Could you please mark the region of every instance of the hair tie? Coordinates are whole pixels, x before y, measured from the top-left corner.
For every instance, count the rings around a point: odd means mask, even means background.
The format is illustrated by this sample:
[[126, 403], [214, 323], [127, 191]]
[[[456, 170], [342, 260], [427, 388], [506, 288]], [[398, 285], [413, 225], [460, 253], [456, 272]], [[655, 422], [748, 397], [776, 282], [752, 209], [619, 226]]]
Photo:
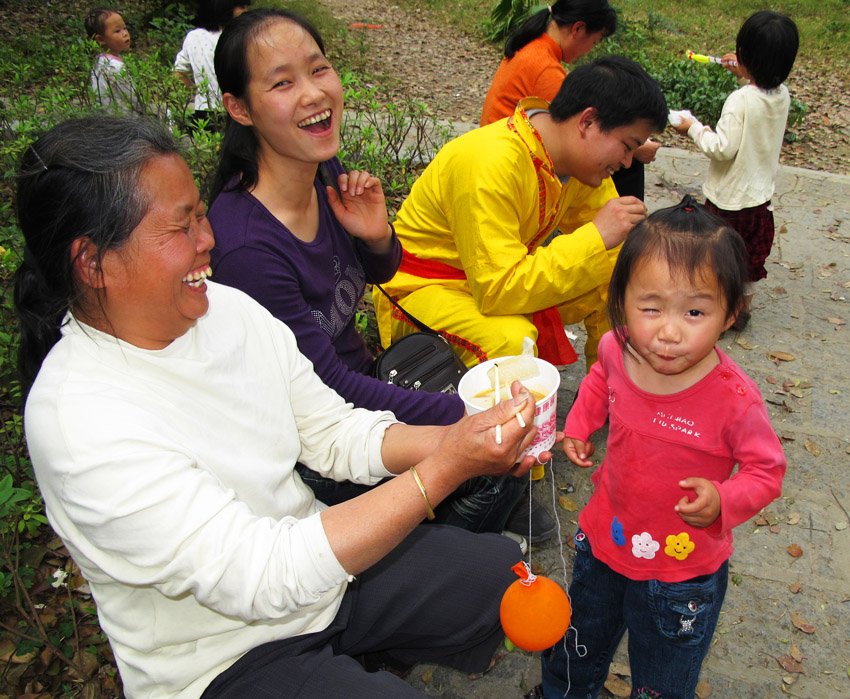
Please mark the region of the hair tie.
[[31, 145], [30, 143], [29, 148], [35, 156], [38, 161], [41, 165], [43, 170], [46, 171], [49, 169], [47, 167], [38, 153], [35, 149], [32, 144]]

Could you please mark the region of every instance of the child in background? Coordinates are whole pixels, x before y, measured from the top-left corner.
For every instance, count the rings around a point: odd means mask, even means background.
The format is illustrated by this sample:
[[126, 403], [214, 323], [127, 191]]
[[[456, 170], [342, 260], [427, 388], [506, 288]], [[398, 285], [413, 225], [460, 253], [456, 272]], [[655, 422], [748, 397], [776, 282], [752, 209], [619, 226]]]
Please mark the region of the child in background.
[[783, 83], [793, 67], [799, 44], [798, 29], [791, 19], [777, 12], [761, 11], [750, 16], [741, 27], [736, 40], [736, 53], [723, 55], [723, 65], [744, 84], [727, 98], [715, 131], [696, 120], [685, 119], [673, 128], [681, 134], [688, 134], [711, 161], [704, 189], [708, 209], [719, 215], [743, 237], [747, 248], [749, 268], [744, 304], [733, 326], [737, 331], [746, 327], [757, 282], [767, 276], [764, 263], [770, 252], [774, 236], [774, 222], [771, 203], [790, 103], [789, 91]]
[[98, 104], [105, 108], [123, 112], [133, 111], [137, 104], [132, 82], [126, 74], [125, 67], [120, 55], [129, 50], [131, 41], [129, 32], [121, 15], [110, 8], [96, 8], [90, 11], [84, 23], [88, 38], [98, 42], [103, 52], [98, 56], [96, 64], [91, 74], [91, 85]]
[[634, 697], [693, 698], [702, 663], [710, 644], [726, 591], [733, 528], [751, 517], [778, 496], [787, 463], [756, 384], [715, 344], [741, 307], [747, 267], [744, 245], [739, 234], [688, 196], [680, 204], [654, 213], [634, 228], [625, 241], [611, 280], [608, 305], [613, 330], [601, 338], [598, 360], [582, 383], [576, 401], [567, 418], [563, 448], [568, 458], [579, 467], [592, 467], [590, 435], [610, 420], [607, 456], [593, 475], [594, 492], [580, 516], [572, 585], [572, 625], [564, 640], [543, 654], [543, 683], [526, 697], [595, 697], [606, 679], [611, 659], [626, 629]]
[[175, 60], [174, 73], [186, 86], [195, 89], [194, 103], [194, 111], [191, 121], [196, 129], [203, 120], [208, 130], [215, 130], [213, 123], [216, 114], [220, 114], [222, 126], [224, 121], [221, 93], [215, 73], [214, 62], [215, 50], [224, 25], [231, 19], [238, 16], [248, 9], [251, 0], [200, 0], [196, 28], [189, 31]]

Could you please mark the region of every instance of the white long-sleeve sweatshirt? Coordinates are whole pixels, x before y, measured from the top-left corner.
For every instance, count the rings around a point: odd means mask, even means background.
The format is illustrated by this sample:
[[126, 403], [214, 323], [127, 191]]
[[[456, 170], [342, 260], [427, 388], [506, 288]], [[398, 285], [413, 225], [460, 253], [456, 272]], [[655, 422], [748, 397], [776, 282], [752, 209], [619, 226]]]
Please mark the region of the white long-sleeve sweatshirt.
[[774, 191], [780, 153], [790, 106], [789, 92], [784, 84], [773, 90], [765, 90], [751, 84], [747, 84], [730, 94], [726, 100], [715, 131], [695, 120], [687, 132], [700, 149], [711, 159], [708, 176], [703, 187], [704, 195], [721, 209], [735, 211], [763, 204], [771, 199]]
[[392, 414], [354, 409], [317, 378], [288, 328], [240, 291], [208, 283], [209, 312], [187, 333], [160, 351], [142, 350], [81, 324], [69, 316], [62, 337], [46, 358], [26, 404], [25, 425], [30, 453], [50, 521], [89, 581], [103, 628], [111, 641], [128, 697], [199, 697], [211, 680], [248, 650], [268, 641], [321, 630], [335, 617], [348, 577], [330, 547], [319, 516], [321, 505], [293, 471], [296, 459], [331, 477], [371, 483], [389, 475], [380, 456], [383, 433], [394, 420]]

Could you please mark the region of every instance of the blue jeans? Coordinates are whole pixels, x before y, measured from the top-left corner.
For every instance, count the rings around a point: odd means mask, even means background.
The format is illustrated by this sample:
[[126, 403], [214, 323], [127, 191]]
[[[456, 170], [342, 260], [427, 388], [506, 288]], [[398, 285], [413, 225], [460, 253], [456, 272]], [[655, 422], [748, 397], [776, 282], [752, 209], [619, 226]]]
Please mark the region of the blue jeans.
[[[512, 510], [522, 495], [528, 482], [528, 478], [480, 476], [466, 481], [435, 508], [436, 523], [452, 525], [476, 533], [501, 533]], [[326, 478], [299, 463], [296, 470], [305, 484], [312, 489], [317, 499], [328, 505], [338, 504], [369, 491], [373, 486], [360, 485], [347, 481], [339, 482]]]
[[[628, 629], [628, 651], [632, 677], [632, 698], [661, 696], [665, 699], [693, 699], [702, 663], [708, 651], [719, 616], [728, 581], [728, 561], [714, 573], [678, 583], [665, 583], [657, 580], [635, 581], [617, 573], [594, 557], [587, 536], [579, 529], [575, 537], [576, 555], [570, 592], [572, 603], [571, 628], [562, 642], [544, 652], [542, 660], [543, 689], [545, 698], [593, 699], [597, 696], [607, 676], [610, 663], [624, 632]], [[587, 651], [579, 657], [576, 646]]]

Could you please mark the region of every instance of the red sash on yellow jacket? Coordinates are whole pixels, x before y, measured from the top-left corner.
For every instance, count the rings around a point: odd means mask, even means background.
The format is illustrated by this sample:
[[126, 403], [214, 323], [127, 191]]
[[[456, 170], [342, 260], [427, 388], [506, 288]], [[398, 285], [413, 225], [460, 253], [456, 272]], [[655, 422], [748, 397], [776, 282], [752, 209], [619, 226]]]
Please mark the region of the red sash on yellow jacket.
[[[577, 356], [564, 331], [563, 323], [556, 306], [533, 312], [532, 322], [538, 330], [537, 344], [539, 357], [553, 364], [569, 364], [577, 361]], [[449, 279], [460, 280], [467, 279], [464, 271], [438, 261], [421, 258], [403, 249], [403, 257], [399, 268], [401, 272], [428, 279]]]

